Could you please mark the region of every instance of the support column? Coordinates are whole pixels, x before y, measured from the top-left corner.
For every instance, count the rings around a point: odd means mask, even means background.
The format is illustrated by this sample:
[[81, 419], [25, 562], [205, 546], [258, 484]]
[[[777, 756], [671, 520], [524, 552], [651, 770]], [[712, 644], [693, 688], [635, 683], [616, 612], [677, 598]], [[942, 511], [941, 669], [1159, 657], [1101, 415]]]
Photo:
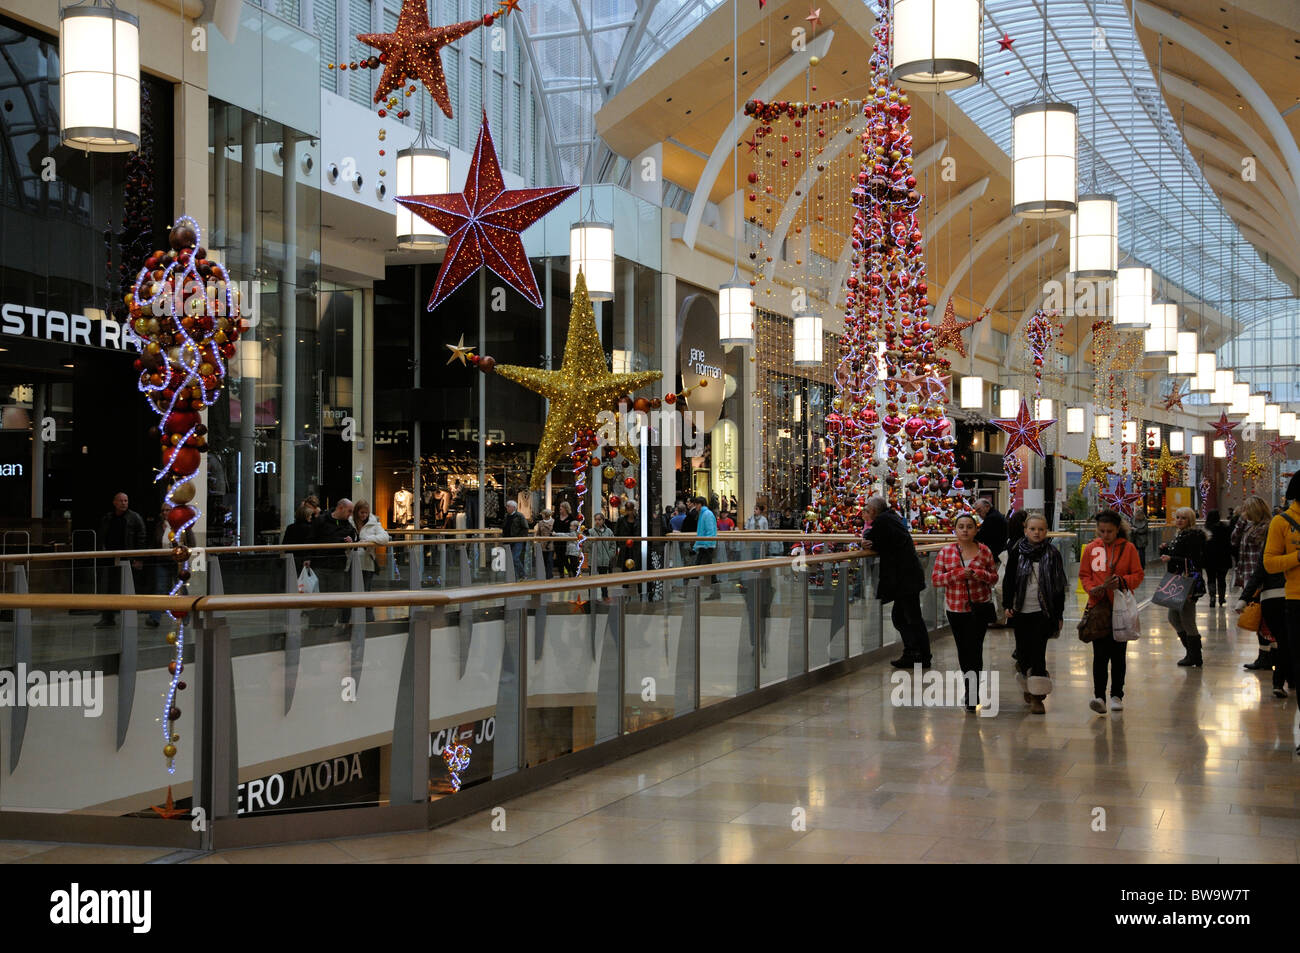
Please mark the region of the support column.
[[[663, 378], [660, 385], [661, 395], [676, 391], [678, 358], [677, 353], [676, 277], [670, 274], [660, 274], [660, 319], [659, 323]], [[663, 505], [668, 505], [675, 500], [677, 446], [661, 446], [659, 479], [661, 484], [660, 497]], [[682, 428], [674, 426], [673, 433], [678, 435], [682, 434]], [[666, 404], [662, 404], [664, 410], [672, 409]]]
[[296, 135], [286, 126], [283, 133], [282, 152], [282, 210], [284, 257], [280, 287], [281, 321], [281, 392], [280, 425], [281, 452], [279, 462], [280, 502], [280, 518], [283, 525], [290, 524], [297, 499], [296, 457], [298, 376], [297, 371], [297, 214], [296, 191]]
[[[413, 370], [413, 390], [416, 396], [412, 434], [413, 471], [411, 489], [414, 497], [412, 513], [415, 530], [422, 528], [421, 446], [422, 424], [419, 407], [419, 396], [422, 385], [422, 360], [420, 295], [421, 291], [420, 278], [421, 266], [415, 264], [412, 268], [413, 290], [413, 326], [412, 335], [414, 359]], [[415, 579], [423, 578], [418, 575], [422, 568], [423, 547], [413, 547], [416, 558], [412, 563]], [[413, 580], [411, 588], [419, 588]]]
[[[258, 208], [257, 191], [257, 152], [259, 117], [247, 109], [243, 114], [241, 146], [241, 263], [250, 282], [257, 282], [259, 241], [256, 229]], [[241, 381], [240, 395], [241, 411], [239, 446], [240, 460], [238, 479], [238, 545], [253, 544], [254, 490], [256, 380], [244, 374]], [[244, 347], [253, 347], [257, 340], [255, 322], [246, 333]], [[258, 297], [250, 292], [248, 298], [254, 300]], [[254, 322], [261, 317], [254, 315]]]
[[[549, 257], [544, 260], [545, 273], [544, 326], [544, 360], [546, 369], [551, 370], [553, 366], [552, 356], [553, 340], [553, 315], [552, 298], [553, 290], [552, 261]], [[552, 477], [549, 471], [545, 479], [545, 492], [544, 507], [548, 508], [552, 507]], [[543, 420], [550, 416], [550, 401], [544, 398]], [[540, 519], [540, 511], [534, 517]], [[483, 345], [480, 338], [480, 351]]]
[[[487, 429], [486, 408], [486, 383], [489, 375], [480, 374], [478, 392], [478, 477], [479, 489], [477, 529], [481, 530], [485, 527], [486, 501], [486, 472], [485, 445]], [[478, 335], [481, 349], [486, 339], [486, 314], [487, 300], [486, 269], [479, 269], [479, 326]]]
[[46, 394], [49, 383], [42, 381], [34, 383], [33, 408], [33, 428], [32, 455], [30, 471], [32, 480], [30, 517], [33, 524], [43, 519], [44, 515], [45, 443], [43, 436], [43, 421], [47, 411], [47, 403]]

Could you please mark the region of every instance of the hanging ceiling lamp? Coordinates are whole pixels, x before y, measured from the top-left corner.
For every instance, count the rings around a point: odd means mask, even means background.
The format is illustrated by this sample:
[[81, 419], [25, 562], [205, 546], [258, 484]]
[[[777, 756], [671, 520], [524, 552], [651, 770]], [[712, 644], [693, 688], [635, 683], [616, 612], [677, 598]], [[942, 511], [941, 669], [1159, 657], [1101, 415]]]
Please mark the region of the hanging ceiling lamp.
[[1172, 453], [1183, 453], [1185, 446], [1185, 434], [1182, 430], [1171, 431], [1169, 438], [1169, 448]]
[[1198, 353], [1197, 348], [1197, 336], [1195, 332], [1180, 332], [1176, 332], [1176, 353], [1174, 357], [1174, 365], [1170, 370], [1175, 376], [1194, 377], [1197, 372]]
[[1048, 81], [1047, 62], [1047, 4], [1044, 0], [1042, 75], [1034, 99], [1012, 111], [1013, 165], [1013, 214], [1023, 218], [1044, 219], [1077, 213], [1077, 108], [1071, 104], [1055, 100]]
[[59, 111], [62, 141], [75, 149], [99, 152], [124, 152], [138, 149], [140, 140], [139, 27], [137, 17], [118, 9], [115, 0], [93, 0], [90, 5], [66, 7], [60, 11], [59, 48]]
[[1079, 195], [1077, 212], [1070, 216], [1070, 273], [1081, 279], [1108, 280], [1116, 278], [1118, 254], [1118, 205], [1115, 195], [1097, 193]]
[[[750, 284], [741, 280], [738, 267], [740, 225], [732, 215], [733, 241], [733, 271], [731, 279], [719, 287], [719, 340], [724, 345], [742, 345], [754, 343], [754, 313], [753, 290]], [[732, 0], [733, 14], [733, 52], [731, 57], [733, 69], [733, 98], [731, 115], [735, 116], [738, 109], [738, 10], [739, 0]], [[738, 191], [739, 141], [733, 147], [732, 157], [733, 179], [733, 197]]]
[[823, 320], [819, 314], [807, 312], [795, 314], [793, 325], [793, 365], [801, 367], [820, 366], [823, 362]]
[[1265, 425], [1266, 421], [1266, 414], [1267, 398], [1262, 394], [1250, 394], [1249, 399], [1248, 410], [1246, 420], [1247, 424], [1254, 424], [1261, 427]]
[[1195, 393], [1211, 393], [1215, 390], [1216, 368], [1216, 358], [1213, 352], [1199, 353], [1197, 357], [1197, 370], [1191, 384], [1191, 391]]
[[891, 80], [900, 86], [931, 92], [961, 89], [979, 82], [982, 77], [982, 0], [895, 0], [893, 10], [893, 33], [891, 47]]
[[1017, 416], [1021, 402], [1021, 394], [1017, 388], [1003, 387], [1000, 392], [999, 405], [1002, 418], [1013, 418]]
[[1234, 381], [1234, 372], [1229, 369], [1218, 369], [1215, 373], [1215, 386], [1210, 396], [1209, 401], [1211, 405], [1229, 405], [1232, 401], [1232, 389]]
[[1250, 414], [1250, 397], [1249, 384], [1244, 382], [1234, 382], [1231, 389], [1231, 401], [1227, 413], [1234, 416], [1245, 416]]
[[1038, 420], [1056, 420], [1053, 414], [1054, 410], [1054, 403], [1052, 399], [1048, 398], [1038, 398], [1035, 402], [1035, 407], [1033, 415], [1033, 419]]
[[1152, 270], [1144, 265], [1135, 263], [1118, 268], [1115, 295], [1115, 325], [1133, 328], [1146, 328], [1149, 321], [1148, 310], [1152, 303], [1153, 275]]
[[594, 199], [589, 205], [588, 220], [570, 225], [570, 285], [572, 290], [576, 285], [578, 272], [582, 271], [587, 285], [589, 298], [594, 301], [608, 301], [614, 298], [614, 229], [612, 225], [594, 220]]
[[1084, 432], [1086, 420], [1084, 407], [1068, 407], [1066, 411], [1066, 432], [1070, 434], [1080, 434]]
[[1147, 355], [1158, 356], [1176, 355], [1178, 327], [1177, 305], [1171, 302], [1163, 301], [1149, 306], [1147, 310], [1148, 318], [1148, 326], [1144, 334], [1144, 349]]
[[1096, 414], [1094, 421], [1094, 436], [1098, 439], [1110, 439], [1111, 417], [1109, 414]]
[[1122, 439], [1124, 443], [1131, 444], [1136, 444], [1138, 440], [1138, 426], [1136, 421], [1130, 420], [1123, 422], [1122, 429]]
[[1206, 438], [1202, 435], [1193, 435], [1191, 442], [1191, 452], [1195, 455], [1204, 455], [1206, 451]]
[[984, 405], [983, 391], [984, 385], [983, 378], [978, 376], [966, 376], [960, 380], [959, 406], [964, 409], [982, 409]]
[[1290, 438], [1294, 439], [1297, 435], [1297, 414], [1293, 412], [1284, 411], [1279, 414], [1279, 436]]
[[[411, 145], [396, 152], [396, 196], [443, 195], [450, 193], [450, 164], [448, 151], [435, 145], [429, 141], [422, 117], [416, 136]], [[448, 240], [445, 234], [400, 202], [396, 204], [395, 225], [398, 248], [427, 250], [446, 246]]]
[[1223, 459], [1227, 457], [1226, 440], [1220, 439], [1213, 440], [1213, 456], [1218, 459]]
[[1266, 430], [1276, 432], [1280, 431], [1280, 416], [1281, 410], [1279, 405], [1273, 404], [1266, 404], [1263, 427]]

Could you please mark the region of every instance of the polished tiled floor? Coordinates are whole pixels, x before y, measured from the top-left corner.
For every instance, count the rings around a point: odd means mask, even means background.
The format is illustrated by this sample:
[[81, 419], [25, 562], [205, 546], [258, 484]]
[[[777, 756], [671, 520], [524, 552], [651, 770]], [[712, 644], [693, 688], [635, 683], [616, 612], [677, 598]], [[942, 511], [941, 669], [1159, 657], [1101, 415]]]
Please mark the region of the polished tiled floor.
[[[1206, 643], [1204, 669], [1177, 669], [1181, 649], [1160, 608], [1144, 610], [1145, 637], [1130, 648], [1126, 710], [1100, 717], [1091, 712], [1091, 650], [1074, 639], [1071, 623], [1048, 651], [1055, 684], [1045, 717], [1029, 715], [1010, 672], [1011, 637], [1005, 629], [992, 632], [986, 644], [986, 663], [1001, 670], [1000, 711], [991, 718], [950, 708], [896, 708], [890, 704], [889, 668], [884, 662], [666, 745], [504, 804], [504, 831], [488, 811], [433, 831], [221, 852], [194, 860], [198, 863], [873, 862], [1281, 862], [1300, 862], [1300, 766], [1295, 698], [1273, 699], [1267, 677], [1241, 669], [1255, 655], [1254, 636], [1236, 630], [1230, 610], [1202, 606], [1199, 616]], [[164, 851], [0, 843], [0, 861], [145, 861]], [[956, 667], [951, 639], [937, 641], [936, 666]]]

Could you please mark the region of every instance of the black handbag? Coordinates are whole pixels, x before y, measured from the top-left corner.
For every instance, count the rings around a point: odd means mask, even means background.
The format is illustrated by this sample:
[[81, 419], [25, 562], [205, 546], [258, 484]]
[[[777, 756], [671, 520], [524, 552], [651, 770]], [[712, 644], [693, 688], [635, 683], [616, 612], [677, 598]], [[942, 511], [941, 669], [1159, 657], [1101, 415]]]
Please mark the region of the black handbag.
[[[968, 598], [974, 618], [987, 626], [993, 625], [997, 620], [995, 607], [992, 602], [974, 602], [969, 580], [966, 580]], [[965, 563], [958, 549], [959, 559], [965, 569]]]

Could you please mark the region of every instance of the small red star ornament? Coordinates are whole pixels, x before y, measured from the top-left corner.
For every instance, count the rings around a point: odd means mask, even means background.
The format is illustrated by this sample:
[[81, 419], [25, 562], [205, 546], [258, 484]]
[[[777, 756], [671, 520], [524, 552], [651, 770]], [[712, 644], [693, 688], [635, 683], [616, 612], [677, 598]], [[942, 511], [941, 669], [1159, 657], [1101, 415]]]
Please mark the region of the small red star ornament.
[[810, 13], [804, 19], [812, 25], [813, 27], [820, 26], [822, 22], [820, 14], [820, 8], [814, 8], [810, 6]]
[[1287, 448], [1292, 441], [1280, 436], [1267, 442], [1270, 452], [1271, 458], [1285, 458], [1287, 455]]
[[448, 236], [448, 247], [426, 310], [431, 311], [484, 265], [522, 294], [534, 307], [543, 308], [543, 300], [519, 234], [578, 190], [577, 186], [506, 190], [485, 111], [464, 189], [460, 194], [397, 196], [397, 201]]
[[1004, 32], [1004, 34], [1002, 38], [997, 41], [1001, 51], [1011, 51], [1012, 46], [1015, 41], [1012, 37], [1011, 39], [1008, 34]]

